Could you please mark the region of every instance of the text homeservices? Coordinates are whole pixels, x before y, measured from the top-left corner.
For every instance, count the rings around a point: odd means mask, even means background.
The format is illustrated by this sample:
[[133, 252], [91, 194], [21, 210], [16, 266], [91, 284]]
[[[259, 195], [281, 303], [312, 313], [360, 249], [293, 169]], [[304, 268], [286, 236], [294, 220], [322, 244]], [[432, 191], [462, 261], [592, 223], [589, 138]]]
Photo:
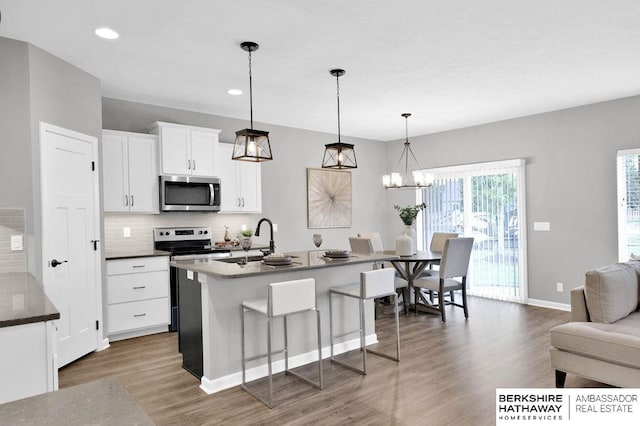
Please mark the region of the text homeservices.
[[633, 403], [637, 403], [637, 395], [611, 394], [604, 394], [600, 395], [596, 394], [589, 394], [583, 395], [577, 394], [575, 402], [575, 412], [586, 413], [633, 413]]

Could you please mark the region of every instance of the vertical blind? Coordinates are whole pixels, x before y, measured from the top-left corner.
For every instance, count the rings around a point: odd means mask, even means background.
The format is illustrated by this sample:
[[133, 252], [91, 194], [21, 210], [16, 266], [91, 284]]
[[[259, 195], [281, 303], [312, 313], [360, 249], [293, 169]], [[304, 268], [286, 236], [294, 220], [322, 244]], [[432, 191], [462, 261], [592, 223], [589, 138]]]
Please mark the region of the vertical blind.
[[422, 237], [418, 242], [428, 249], [433, 232], [453, 232], [475, 239], [471, 260], [468, 281], [470, 294], [493, 298], [522, 302], [526, 300], [526, 274], [524, 202], [524, 160], [511, 160], [503, 162], [484, 163], [429, 170], [425, 172], [434, 173], [434, 186], [421, 191], [421, 200], [428, 205], [418, 230]]

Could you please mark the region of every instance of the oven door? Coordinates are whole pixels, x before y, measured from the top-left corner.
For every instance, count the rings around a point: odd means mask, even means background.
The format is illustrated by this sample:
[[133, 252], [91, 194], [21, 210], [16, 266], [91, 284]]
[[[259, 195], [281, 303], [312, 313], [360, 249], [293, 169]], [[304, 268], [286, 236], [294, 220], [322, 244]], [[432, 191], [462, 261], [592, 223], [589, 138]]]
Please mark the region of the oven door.
[[161, 211], [208, 211], [215, 212], [220, 210], [220, 178], [208, 178], [184, 176], [160, 176], [160, 203]]

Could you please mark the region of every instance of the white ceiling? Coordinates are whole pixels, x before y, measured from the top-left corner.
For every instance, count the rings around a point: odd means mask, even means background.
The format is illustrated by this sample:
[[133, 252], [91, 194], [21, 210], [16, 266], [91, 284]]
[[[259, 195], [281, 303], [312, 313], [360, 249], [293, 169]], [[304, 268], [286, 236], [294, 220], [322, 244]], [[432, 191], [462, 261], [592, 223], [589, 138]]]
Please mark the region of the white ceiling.
[[[404, 136], [403, 112], [413, 113], [409, 123], [410, 135], [418, 135], [640, 94], [640, 2], [636, 0], [288, 0], [0, 0], [0, 36], [27, 41], [101, 78], [104, 96], [245, 119], [249, 117], [247, 53], [239, 49], [240, 42], [248, 40], [261, 44], [253, 56], [255, 121], [336, 133], [336, 84], [328, 70], [337, 67], [347, 70], [340, 80], [342, 134], [380, 140], [400, 139]], [[97, 26], [108, 26], [121, 33], [118, 41], [105, 41], [92, 34]], [[228, 88], [242, 88], [246, 93], [236, 97], [226, 94]]]

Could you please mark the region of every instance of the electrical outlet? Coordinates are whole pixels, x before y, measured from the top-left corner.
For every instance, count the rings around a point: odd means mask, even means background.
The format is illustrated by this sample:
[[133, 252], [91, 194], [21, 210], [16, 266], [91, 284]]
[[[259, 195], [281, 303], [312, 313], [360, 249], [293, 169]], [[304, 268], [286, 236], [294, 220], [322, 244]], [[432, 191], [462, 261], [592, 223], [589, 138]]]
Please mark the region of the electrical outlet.
[[126, 238], [130, 238], [131, 236], [131, 228], [127, 227], [124, 227], [123, 230], [123, 237]]
[[276, 232], [278, 231], [278, 226], [277, 224], [273, 224], [273, 231]]
[[557, 292], [563, 292], [563, 283], [561, 282], [557, 282], [556, 284], [557, 288]]

